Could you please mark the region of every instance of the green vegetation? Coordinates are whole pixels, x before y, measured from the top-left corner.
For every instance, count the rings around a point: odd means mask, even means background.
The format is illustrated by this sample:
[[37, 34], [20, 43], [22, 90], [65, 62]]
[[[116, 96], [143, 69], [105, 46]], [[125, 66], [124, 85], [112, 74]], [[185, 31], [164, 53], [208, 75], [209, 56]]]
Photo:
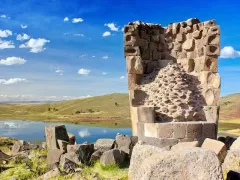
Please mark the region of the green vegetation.
[[0, 136], [0, 150], [4, 152], [9, 154], [10, 152], [9, 146], [13, 145], [14, 143], [15, 141], [16, 143], [16, 139], [14, 139], [7, 137]]

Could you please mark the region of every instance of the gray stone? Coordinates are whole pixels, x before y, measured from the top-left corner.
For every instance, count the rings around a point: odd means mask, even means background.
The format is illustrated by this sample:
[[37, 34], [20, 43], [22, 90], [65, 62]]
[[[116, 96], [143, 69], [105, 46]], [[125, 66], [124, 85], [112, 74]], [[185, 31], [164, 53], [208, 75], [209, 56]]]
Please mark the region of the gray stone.
[[54, 168], [56, 169], [53, 169], [44, 174], [40, 177], [37, 179], [43, 180], [47, 180], [55, 177], [60, 174], [61, 174], [60, 170], [58, 168]]
[[52, 149], [48, 151], [47, 156], [47, 165], [49, 169], [53, 169], [57, 166], [58, 167], [60, 160], [60, 156], [61, 156], [63, 152], [59, 149]]
[[80, 162], [78, 154], [77, 154], [74, 152], [67, 152], [69, 153], [62, 154], [60, 158], [60, 164], [63, 164], [66, 158], [67, 159], [68, 159], [73, 162], [77, 164], [81, 164], [81, 162]]
[[232, 150], [236, 149], [240, 150], [240, 137], [238, 137], [238, 138], [234, 140], [233, 138], [229, 137], [227, 137], [225, 141], [225, 143], [229, 148], [230, 146], [230, 150]]
[[47, 126], [45, 127], [45, 131], [47, 146], [48, 149], [59, 149], [59, 144], [58, 146], [57, 140], [63, 140], [69, 142], [69, 137], [67, 133], [65, 125], [55, 125], [57, 126], [52, 125], [51, 126]]
[[145, 157], [141, 164], [134, 168], [132, 164], [137, 164], [134, 162], [132, 158], [129, 171], [129, 177], [128, 175], [129, 180], [164, 180], [168, 179], [175, 180], [180, 180], [184, 179], [191, 180], [223, 180], [222, 172], [220, 164], [218, 159], [215, 153], [209, 150], [198, 148], [190, 148], [192, 149], [183, 150], [176, 152], [171, 151], [167, 151], [159, 153], [154, 153], [153, 155]]
[[73, 145], [76, 144], [76, 140], [75, 136], [71, 133], [67, 132], [69, 139], [69, 143]]
[[127, 161], [127, 154], [123, 151], [117, 149], [114, 149], [104, 152], [100, 159], [100, 163], [105, 166], [113, 165], [117, 165], [121, 167], [126, 165], [127, 164], [126, 159]]
[[95, 151], [91, 156], [90, 161], [91, 166], [92, 165], [98, 160], [100, 160], [101, 155], [102, 157], [103, 151], [99, 150]]
[[171, 147], [172, 152], [173, 151], [177, 151], [191, 148], [195, 147], [199, 147], [200, 145], [198, 141], [195, 141], [191, 142], [180, 142], [177, 144]]
[[240, 150], [234, 149], [236, 150], [229, 150], [226, 157], [225, 156], [224, 163], [222, 165], [223, 172], [226, 173], [230, 170], [239, 170], [240, 168]]
[[17, 141], [16, 141], [13, 146], [12, 149], [12, 153], [16, 154], [17, 153], [22, 151], [29, 150], [30, 149], [30, 145], [25, 141], [21, 140]]
[[70, 143], [66, 141], [62, 140], [57, 140], [60, 150], [64, 153], [68, 152], [67, 151], [67, 145], [71, 144]]
[[77, 164], [74, 162], [66, 158], [65, 158], [62, 165], [63, 170], [65, 170], [69, 173], [75, 172], [75, 168], [77, 168]]
[[130, 155], [134, 146], [137, 142], [138, 141], [138, 137], [136, 136], [121, 135], [117, 135], [116, 138], [116, 147], [120, 150], [121, 150]]
[[47, 143], [46, 142], [42, 142], [41, 145], [42, 150], [43, 149], [47, 149]]
[[142, 137], [138, 139], [141, 140], [143, 143], [144, 144], [156, 146], [161, 148], [165, 148], [169, 150], [171, 146], [172, 146], [178, 143], [178, 140], [177, 139], [165, 138], [167, 139], [161, 138], [146, 137]]
[[103, 152], [107, 151], [114, 148], [114, 146], [115, 140], [113, 139], [98, 139], [94, 145], [94, 148], [97, 150], [101, 150]]

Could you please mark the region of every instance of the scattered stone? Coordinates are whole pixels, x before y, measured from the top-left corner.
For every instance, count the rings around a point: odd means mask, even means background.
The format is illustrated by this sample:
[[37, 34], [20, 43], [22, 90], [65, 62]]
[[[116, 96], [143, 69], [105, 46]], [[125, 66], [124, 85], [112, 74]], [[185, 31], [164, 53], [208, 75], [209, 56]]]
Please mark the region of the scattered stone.
[[195, 141], [191, 142], [180, 142], [177, 144], [171, 147], [172, 152], [173, 151], [177, 151], [191, 148], [195, 147], [199, 147], [200, 145], [198, 141]]
[[235, 149], [233, 150], [229, 150], [223, 164], [222, 165], [223, 172], [227, 173], [230, 170], [239, 170], [240, 168], [240, 149]]
[[60, 156], [61, 156], [63, 152], [59, 149], [50, 149], [47, 154], [47, 165], [49, 169], [53, 169], [57, 166], [58, 167], [60, 160]]
[[53, 178], [62, 173], [60, 171], [58, 168], [54, 168], [56, 169], [53, 169], [49, 171], [43, 175], [38, 178], [40, 180], [47, 180], [51, 178]]
[[59, 149], [59, 144], [58, 146], [57, 140], [63, 140], [69, 142], [69, 138], [67, 133], [65, 125], [55, 125], [57, 126], [52, 125], [50, 126], [45, 126], [45, 131], [47, 146], [48, 149]]
[[62, 140], [57, 140], [60, 150], [64, 153], [68, 152], [67, 151], [67, 145], [71, 144], [70, 143], [66, 141]]
[[[197, 180], [223, 180], [222, 172], [220, 164], [218, 159], [215, 153], [207, 149], [195, 148], [185, 150], [181, 150], [177, 152], [170, 151], [166, 151], [159, 153], [154, 153], [149, 156], [145, 157], [140, 165], [133, 167], [131, 162], [128, 177], [132, 180], [144, 180], [148, 179], [155, 180], [178, 179]], [[134, 156], [134, 152], [133, 154], [132, 158]]]
[[211, 150], [216, 153], [218, 157], [220, 162], [223, 162], [227, 154], [227, 150], [225, 144], [219, 141], [207, 138], [206, 138], [201, 147], [205, 149], [207, 149]]
[[82, 163], [80, 162], [78, 154], [74, 152], [67, 152], [69, 153], [62, 154], [60, 158], [60, 164], [64, 164], [62, 163], [65, 161], [65, 157], [66, 158], [73, 162], [77, 164], [78, 164]]
[[107, 151], [111, 149], [113, 149], [115, 141], [114, 139], [98, 139], [94, 145], [94, 148], [97, 150], [99, 150], [103, 152]]
[[137, 143], [138, 139], [138, 137], [136, 136], [121, 135], [117, 135], [116, 138], [116, 148], [123, 151], [128, 154], [131, 155], [132, 150], [136, 143]]
[[0, 150], [0, 160], [1, 160], [5, 159], [3, 160], [9, 159], [13, 156], [11, 156], [5, 153]]
[[[239, 137], [234, 141], [232, 138], [230, 141], [230, 137], [228, 142], [230, 143], [228, 144], [230, 147], [230, 150], [239, 149], [240, 151], [240, 137]], [[232, 141], [232, 144], [231, 143]], [[230, 145], [230, 144], [231, 144], [231, 145]]]
[[92, 165], [98, 160], [100, 160], [101, 155], [102, 157], [103, 151], [99, 150], [95, 151], [91, 156], [90, 161], [91, 166]]
[[127, 154], [123, 151], [117, 149], [114, 149], [104, 152], [100, 159], [100, 163], [105, 166], [112, 165], [119, 165], [121, 167], [126, 165], [126, 162]]
[[17, 141], [16, 141], [13, 146], [12, 149], [12, 153], [15, 154], [22, 151], [29, 150], [30, 148], [29, 144], [25, 141], [21, 140]]
[[75, 168], [77, 167], [77, 164], [74, 162], [66, 158], [65, 159], [62, 166], [64, 171], [65, 169], [68, 173], [75, 172]]
[[74, 135], [68, 132], [67, 132], [69, 139], [69, 143], [73, 145], [76, 144], [76, 139]]

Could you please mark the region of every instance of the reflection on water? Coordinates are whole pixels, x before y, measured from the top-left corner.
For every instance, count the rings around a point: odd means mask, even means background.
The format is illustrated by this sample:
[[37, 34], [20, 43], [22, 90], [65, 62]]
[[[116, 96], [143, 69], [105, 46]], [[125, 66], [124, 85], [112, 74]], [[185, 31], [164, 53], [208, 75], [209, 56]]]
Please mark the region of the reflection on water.
[[[20, 139], [22, 139], [29, 142], [34, 142], [45, 141], [45, 137], [44, 127], [48, 125], [60, 124], [64, 124], [62, 123], [55, 123], [43, 122], [33, 121], [11, 120], [0, 120], [0, 136], [5, 136]], [[131, 129], [129, 128], [113, 128], [93, 127], [83, 126], [81, 125], [64, 123], [67, 129], [67, 131], [75, 135], [77, 140], [77, 143], [82, 143], [86, 141], [91, 142], [95, 142], [97, 139], [102, 138], [115, 138], [116, 134], [118, 133], [122, 134], [131, 135], [132, 133]]]

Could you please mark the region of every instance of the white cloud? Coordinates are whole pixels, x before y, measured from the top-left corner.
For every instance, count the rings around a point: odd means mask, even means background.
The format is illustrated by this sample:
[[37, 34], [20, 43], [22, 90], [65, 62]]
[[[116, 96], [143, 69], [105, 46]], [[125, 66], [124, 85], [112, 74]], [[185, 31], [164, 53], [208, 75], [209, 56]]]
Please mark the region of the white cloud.
[[111, 31], [118, 31], [119, 28], [115, 26], [117, 25], [114, 23], [108, 23], [103, 25], [109, 27]]
[[120, 30], [123, 32], [124, 31], [124, 27]]
[[19, 64], [19, 65], [27, 63], [25, 62], [27, 61], [22, 58], [18, 57], [9, 57], [5, 59], [1, 59], [0, 61], [0, 65], [12, 65]]
[[25, 29], [29, 26], [25, 25], [22, 24], [20, 25], [22, 29]]
[[106, 72], [102, 72], [103, 75], [106, 75], [108, 73]]
[[7, 80], [3, 79], [0, 79], [0, 84], [8, 85], [12, 84], [28, 82], [27, 79], [23, 78], [11, 78]]
[[107, 31], [105, 32], [104, 32], [102, 36], [104, 37], [112, 35], [111, 34], [111, 32]]
[[87, 56], [87, 54], [82, 54], [80, 57], [82, 58]]
[[50, 42], [51, 41], [41, 38], [35, 39], [31, 38], [29, 41], [24, 44], [22, 44], [18, 47], [21, 48], [29, 48], [30, 50], [30, 52], [34, 53], [38, 53], [44, 51], [46, 48], [43, 47], [45, 44]]
[[225, 46], [225, 47], [221, 49], [220, 59], [221, 58], [235, 58], [240, 57], [240, 51], [235, 50], [232, 46]]
[[2, 18], [6, 19], [6, 18], [10, 19], [11, 18], [4, 14], [0, 16]]
[[84, 37], [84, 34], [74, 34], [74, 36], [77, 36]]
[[64, 70], [63, 70], [59, 68], [58, 68], [54, 71], [61, 76], [64, 75]]
[[78, 135], [82, 138], [90, 136], [91, 134], [88, 129], [83, 129], [85, 130], [80, 130], [78, 133]]
[[68, 19], [70, 18], [66, 17], [64, 18], [64, 22], [66, 22], [70, 20]]
[[121, 76], [120, 79], [125, 79], [125, 76]]
[[12, 31], [8, 30], [0, 30], [0, 38], [6, 38], [4, 37], [12, 36]]
[[30, 36], [24, 33], [22, 34], [18, 34], [16, 38], [16, 40], [22, 41], [30, 39]]
[[97, 57], [93, 55], [92, 58], [93, 58]]
[[109, 58], [108, 56], [103, 56], [102, 59], [106, 59], [105, 60]]
[[72, 21], [72, 23], [77, 23], [85, 21], [81, 18], [73, 18]]
[[81, 68], [80, 70], [79, 68], [78, 74], [87, 76], [91, 71], [87, 69]]
[[14, 43], [13, 45], [12, 41], [4, 41], [0, 39], [0, 49], [6, 49], [11, 48], [15, 48]]

